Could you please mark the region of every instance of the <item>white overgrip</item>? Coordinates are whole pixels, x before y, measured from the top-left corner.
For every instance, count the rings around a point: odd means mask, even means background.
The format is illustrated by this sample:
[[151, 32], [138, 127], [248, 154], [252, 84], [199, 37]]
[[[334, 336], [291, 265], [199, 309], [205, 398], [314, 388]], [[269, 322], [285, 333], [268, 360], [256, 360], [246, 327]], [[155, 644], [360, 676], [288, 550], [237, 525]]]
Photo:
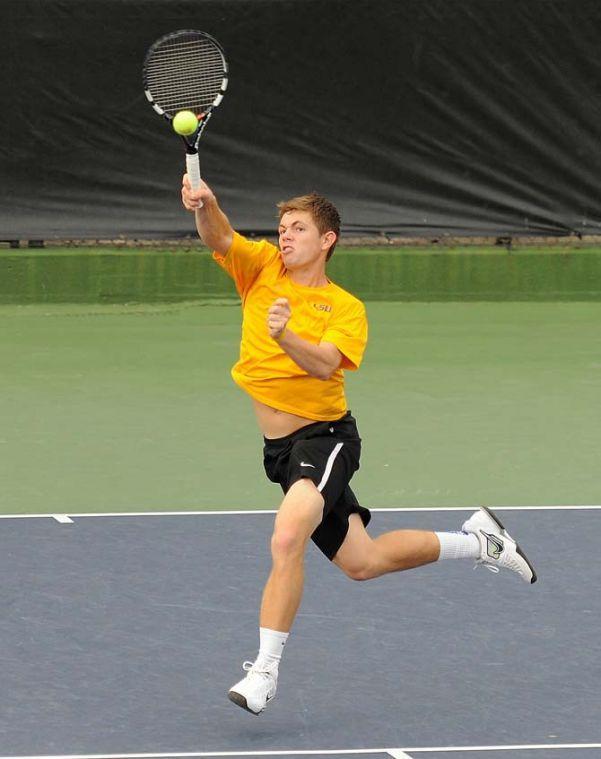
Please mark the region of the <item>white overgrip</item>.
[[[195, 190], [199, 188], [201, 181], [199, 162], [198, 153], [196, 152], [192, 154], [186, 152], [186, 164], [187, 172], [192, 189]], [[200, 202], [198, 207], [202, 207], [202, 202]]]

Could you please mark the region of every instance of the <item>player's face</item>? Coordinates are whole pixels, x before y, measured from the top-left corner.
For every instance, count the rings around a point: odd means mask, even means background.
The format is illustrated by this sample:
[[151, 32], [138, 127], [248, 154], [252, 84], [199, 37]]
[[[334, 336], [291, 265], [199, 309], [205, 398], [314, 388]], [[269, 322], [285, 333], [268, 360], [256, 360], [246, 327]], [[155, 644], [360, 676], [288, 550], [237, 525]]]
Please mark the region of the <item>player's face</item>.
[[332, 242], [327, 236], [320, 233], [309, 211], [288, 211], [281, 217], [279, 227], [279, 247], [284, 264], [288, 270], [296, 270], [310, 266], [320, 261], [325, 262], [325, 257]]

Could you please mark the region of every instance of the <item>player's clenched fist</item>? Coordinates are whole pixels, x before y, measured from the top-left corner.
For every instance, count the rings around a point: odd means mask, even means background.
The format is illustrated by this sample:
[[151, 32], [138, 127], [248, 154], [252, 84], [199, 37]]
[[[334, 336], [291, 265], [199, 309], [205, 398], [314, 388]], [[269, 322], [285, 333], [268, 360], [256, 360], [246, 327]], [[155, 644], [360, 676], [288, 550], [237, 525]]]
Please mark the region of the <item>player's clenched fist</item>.
[[268, 314], [267, 323], [270, 337], [276, 340], [279, 339], [284, 331], [291, 316], [291, 308], [286, 298], [277, 298], [268, 310]]
[[184, 174], [182, 182], [182, 202], [187, 211], [195, 211], [200, 208], [208, 202], [214, 200], [214, 195], [206, 183], [202, 179], [199, 187], [195, 190], [192, 189], [188, 175]]

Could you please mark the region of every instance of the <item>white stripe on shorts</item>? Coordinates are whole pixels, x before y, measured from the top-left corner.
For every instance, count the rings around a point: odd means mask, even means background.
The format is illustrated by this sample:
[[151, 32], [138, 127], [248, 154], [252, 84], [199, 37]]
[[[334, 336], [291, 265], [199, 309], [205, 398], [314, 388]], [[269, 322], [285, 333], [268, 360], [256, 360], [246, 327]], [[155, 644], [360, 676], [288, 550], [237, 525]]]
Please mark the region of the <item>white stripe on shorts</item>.
[[334, 461], [339, 452], [343, 446], [343, 443], [337, 443], [333, 450], [328, 458], [323, 476], [317, 488], [320, 493], [327, 483], [333, 467]]

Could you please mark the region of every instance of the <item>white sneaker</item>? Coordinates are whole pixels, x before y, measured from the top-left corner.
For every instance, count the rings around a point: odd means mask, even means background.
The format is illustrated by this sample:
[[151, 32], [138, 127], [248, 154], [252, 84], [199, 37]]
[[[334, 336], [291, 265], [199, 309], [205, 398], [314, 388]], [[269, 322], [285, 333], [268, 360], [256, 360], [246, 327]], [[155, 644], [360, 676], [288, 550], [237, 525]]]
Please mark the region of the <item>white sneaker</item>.
[[531, 584], [537, 581], [536, 572], [524, 553], [514, 539], [508, 534], [503, 525], [493, 512], [486, 507], [482, 507], [461, 526], [463, 531], [477, 536], [480, 543], [480, 557], [477, 561], [477, 565], [483, 565], [494, 572], [498, 572], [500, 568], [506, 568], [515, 572], [526, 582]]
[[234, 685], [228, 693], [229, 700], [250, 712], [256, 715], [260, 714], [274, 697], [276, 692], [278, 673], [278, 663], [267, 665], [259, 665], [248, 661], [243, 663], [243, 668], [247, 673], [246, 677]]

